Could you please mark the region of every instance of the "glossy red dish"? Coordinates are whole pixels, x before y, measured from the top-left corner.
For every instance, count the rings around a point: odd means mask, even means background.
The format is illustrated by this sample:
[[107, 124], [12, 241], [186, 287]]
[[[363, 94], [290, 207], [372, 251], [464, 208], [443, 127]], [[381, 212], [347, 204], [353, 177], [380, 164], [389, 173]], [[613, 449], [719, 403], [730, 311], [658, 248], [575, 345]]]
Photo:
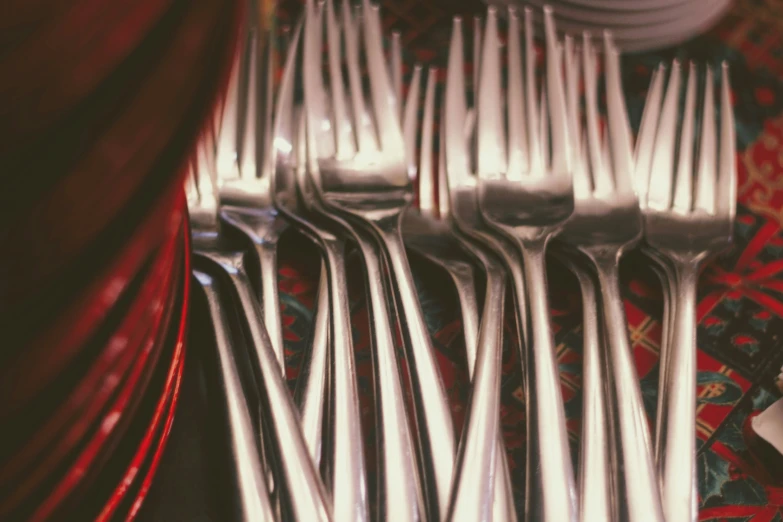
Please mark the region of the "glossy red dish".
[[[61, 402], [59, 409], [43, 423], [47, 431], [33, 431], [21, 451], [12, 454], [9, 466], [0, 466], [0, 486], [5, 490], [0, 507], [0, 519], [15, 518], [42, 520], [73, 510], [74, 499], [92, 496], [91, 486], [102, 474], [102, 470], [117, 467], [114, 450], [118, 445], [129, 443], [125, 439], [131, 427], [138, 424], [143, 404], [156, 403], [154, 418], [136, 461], [163, 444], [160, 425], [165, 424], [169, 414], [166, 407], [178, 385], [176, 379], [187, 317], [187, 292], [189, 288], [189, 234], [184, 216], [184, 200], [181, 191], [173, 213], [180, 221], [176, 236], [163, 245], [145, 268], [142, 280], [117, 328], [113, 331], [98, 357]], [[160, 372], [161, 364], [170, 370], [162, 390], [150, 384], [153, 374]], [[116, 349], [118, 337], [127, 339], [122, 350]]]
[[0, 395], [6, 399], [0, 403], [0, 423], [7, 423], [60, 375], [88, 342], [127, 289], [133, 279], [148, 258], [149, 253], [179, 234], [185, 209], [181, 194], [181, 182], [175, 184], [159, 198], [153, 211], [149, 213], [133, 235], [114, 256], [114, 261], [101, 272], [87, 288], [83, 289], [67, 310], [62, 313], [11, 361], [0, 369]]
[[[176, 306], [169, 306], [169, 312], [154, 340], [146, 345], [127, 382], [97, 425], [97, 429], [88, 439], [66, 472], [46, 499], [37, 506], [30, 520], [45, 520], [57, 512], [68, 513], [78, 505], [79, 498], [94, 498], [93, 487], [101, 487], [103, 470], [117, 467], [117, 446], [129, 444], [133, 431], [131, 427], [137, 425], [144, 416], [145, 404], [157, 403], [171, 385], [168, 378], [159, 389], [152, 375], [175, 365], [174, 357], [179, 357], [180, 347], [170, 339], [182, 327], [181, 322], [187, 319], [187, 312], [182, 303], [184, 289], [182, 267], [186, 255], [183, 251], [177, 262], [176, 279], [178, 283], [174, 293]], [[178, 306], [179, 321], [171, 321], [173, 313]]]
[[[181, 237], [173, 237], [156, 255], [149, 269], [145, 271], [145, 280], [141, 286], [120, 325], [111, 335], [94, 363], [77, 382], [76, 386], [48, 417], [43, 425], [31, 426], [32, 433], [24, 434], [26, 441], [0, 469], [0, 488], [13, 479], [19, 488], [19, 477], [31, 474], [32, 467], [50, 469], [55, 460], [82, 438], [85, 430], [97, 417], [118, 388], [123, 384], [144, 346], [160, 327], [164, 314], [173, 303], [170, 297], [176, 281], [173, 275], [177, 256], [181, 256], [182, 242]], [[145, 328], [138, 325], [150, 325]]]
[[[101, 521], [116, 519], [132, 520], [141, 506], [151, 484], [163, 453], [173, 421], [178, 399], [184, 365], [188, 317], [188, 307], [190, 292], [190, 257], [185, 255], [183, 279], [183, 295], [182, 308], [172, 364], [164, 388], [164, 394], [156, 409], [145, 436], [122, 478], [96, 520]], [[189, 253], [189, 230], [185, 235], [185, 251]]]

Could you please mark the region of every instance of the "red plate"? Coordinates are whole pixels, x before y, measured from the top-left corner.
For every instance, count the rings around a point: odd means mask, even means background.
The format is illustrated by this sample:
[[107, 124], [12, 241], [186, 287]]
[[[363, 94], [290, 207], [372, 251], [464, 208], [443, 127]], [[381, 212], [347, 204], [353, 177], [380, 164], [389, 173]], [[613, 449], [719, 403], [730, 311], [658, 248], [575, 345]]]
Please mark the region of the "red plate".
[[0, 424], [6, 424], [22, 410], [56, 378], [79, 353], [109, 314], [153, 250], [179, 234], [185, 212], [185, 204], [181, 195], [181, 184], [177, 179], [177, 184], [159, 198], [154, 208], [119, 252], [113, 257], [113, 261], [86, 287], [74, 298], [69, 306], [12, 360], [0, 367], [0, 395], [6, 399], [0, 403]]
[[[149, 336], [133, 359], [130, 373], [116, 394], [111, 399], [111, 408], [102, 412], [101, 418], [95, 419], [95, 413], [101, 413], [101, 407], [91, 413], [95, 420], [79, 417], [71, 432], [89, 433], [77, 439], [76, 452], [65, 456], [69, 466], [64, 468], [55, 461], [49, 467], [43, 466], [38, 469], [37, 479], [44, 482], [43, 489], [39, 488], [40, 493], [35, 495], [16, 495], [14, 507], [21, 502], [28, 504], [22, 511], [27, 512], [35, 508], [36, 515], [49, 513], [77, 493], [85, 489], [94, 475], [107, 464], [112, 451], [127, 430], [155, 371], [156, 362], [170, 337], [167, 333], [171, 330], [171, 316], [176, 302], [181, 302], [181, 284], [183, 258], [188, 258], [183, 238], [187, 235], [187, 229], [183, 227], [179, 236], [177, 258], [173, 268], [166, 276], [177, 285], [165, 284], [161, 286], [169, 288], [165, 297], [169, 301], [165, 307], [156, 306], [161, 312], [153, 315], [157, 322], [148, 328]], [[51, 491], [40, 505], [34, 498], [40, 499], [43, 491]], [[0, 514], [0, 519], [11, 510], [7, 503]], [[35, 483], [28, 480], [29, 487], [25, 492], [30, 493]], [[28, 505], [33, 501], [36, 505]]]
[[[58, 402], [56, 409], [41, 426], [35, 426], [32, 433], [25, 434], [25, 446], [14, 451], [11, 459], [0, 468], [0, 487], [11, 481], [17, 482], [17, 489], [21, 488], [20, 476], [32, 474], [38, 468], [50, 473], [58, 459], [82, 439], [84, 432], [104, 409], [118, 387], [125, 381], [132, 365], [139, 355], [143, 347], [159, 328], [165, 311], [173, 305], [173, 300], [168, 296], [174, 292], [175, 280], [172, 276], [177, 255], [182, 247], [181, 236], [175, 238], [161, 249], [145, 277], [142, 287], [135, 297], [119, 327], [111, 336], [94, 364], [79, 381], [66, 400]], [[139, 325], [152, 325], [148, 328], [139, 328]], [[160, 306], [165, 301], [170, 301], [168, 306]]]
[[[145, 436], [119, 484], [96, 520], [103, 521], [123, 517], [127, 520], [133, 519], [141, 506], [151, 484], [163, 453], [171, 429], [178, 400], [185, 355], [185, 339], [187, 331], [188, 309], [190, 286], [190, 257], [185, 255], [184, 273], [183, 303], [173, 362], [164, 389], [165, 393], [158, 406]], [[185, 250], [189, 253], [189, 230], [185, 242]], [[126, 510], [122, 510], [121, 506], [130, 504]], [[138, 473], [146, 467], [146, 471], [142, 474]]]
[[[145, 371], [156, 367], [162, 351], [167, 351], [166, 346], [170, 338], [169, 333], [171, 329], [171, 313], [169, 313], [164, 328], [159, 329], [156, 340], [148, 344], [139, 360], [135, 363], [132, 374], [106, 414], [98, 425], [98, 429], [80, 452], [54, 490], [36, 509], [31, 520], [44, 520], [67, 504], [73, 504], [74, 499], [83, 497], [89, 491], [102, 470], [110, 463], [114, 450], [130, 427], [136, 420], [136, 412], [149, 395], [144, 393], [148, 388], [154, 372]], [[157, 391], [152, 397], [160, 397], [161, 392]], [[177, 273], [182, 269], [179, 261]], [[182, 274], [178, 273], [178, 279], [182, 279]], [[179, 296], [179, 291], [173, 293]]]

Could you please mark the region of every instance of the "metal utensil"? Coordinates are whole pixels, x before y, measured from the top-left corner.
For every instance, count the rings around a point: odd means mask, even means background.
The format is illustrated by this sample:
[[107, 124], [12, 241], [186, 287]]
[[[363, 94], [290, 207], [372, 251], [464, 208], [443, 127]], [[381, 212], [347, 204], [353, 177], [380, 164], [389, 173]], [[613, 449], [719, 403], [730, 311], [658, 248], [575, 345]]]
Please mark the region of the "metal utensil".
[[652, 148], [652, 157], [648, 167], [641, 164], [636, 174], [643, 177], [639, 184], [648, 186], [644, 215], [645, 235], [648, 244], [672, 264], [675, 276], [674, 284], [677, 313], [673, 316], [671, 342], [666, 359], [664, 397], [660, 400], [664, 413], [659, 452], [659, 470], [665, 515], [668, 520], [696, 520], [697, 512], [696, 453], [694, 431], [696, 416], [696, 311], [698, 274], [702, 264], [730, 246], [736, 209], [736, 180], [734, 123], [729, 91], [728, 66], [724, 64], [721, 71], [720, 120], [720, 143], [716, 138], [716, 117], [712, 69], [708, 67], [705, 74], [701, 126], [695, 129], [697, 66], [690, 63], [681, 124], [678, 131], [677, 119], [681, 74], [679, 62], [674, 61], [662, 107], [651, 104], [645, 108], [646, 117], [657, 120], [656, 132], [646, 134], [640, 148]]

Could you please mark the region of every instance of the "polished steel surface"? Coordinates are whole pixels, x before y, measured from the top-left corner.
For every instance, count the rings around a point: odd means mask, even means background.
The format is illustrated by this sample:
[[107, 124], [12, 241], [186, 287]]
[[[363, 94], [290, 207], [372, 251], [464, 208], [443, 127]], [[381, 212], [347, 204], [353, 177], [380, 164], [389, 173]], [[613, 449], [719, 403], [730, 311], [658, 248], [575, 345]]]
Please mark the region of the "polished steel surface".
[[[280, 464], [273, 472], [278, 479], [280, 489], [284, 491], [286, 513], [294, 520], [331, 520], [331, 509], [322, 483], [314, 466], [301, 430], [299, 416], [280, 370], [273, 347], [264, 327], [262, 311], [245, 268], [245, 252], [227, 246], [221, 235], [217, 213], [219, 206], [214, 170], [213, 143], [206, 138], [198, 148], [197, 161], [189, 173], [187, 189], [189, 211], [194, 218], [192, 222], [193, 247], [195, 255], [210, 261], [228, 282], [238, 302], [243, 324], [249, 332], [247, 338], [248, 352], [259, 389], [251, 405], [237, 410], [240, 414], [261, 402], [263, 425], [255, 430], [256, 442], [260, 448], [264, 443], [260, 433], [265, 429], [273, 435], [274, 451]], [[229, 430], [243, 430], [243, 424], [236, 426], [230, 424]], [[242, 492], [241, 498], [252, 498], [253, 492]], [[230, 399], [243, 400], [235, 395]], [[273, 477], [267, 473], [267, 481]], [[235, 433], [232, 438], [241, 436]], [[276, 485], [267, 484], [270, 488]]]
[[[403, 132], [408, 154], [408, 171], [414, 174], [418, 182], [418, 212], [411, 208], [403, 217], [403, 236], [408, 246], [446, 271], [454, 282], [460, 306], [469, 375], [473, 381], [479, 345], [488, 351], [487, 358], [500, 357], [502, 338], [479, 336], [479, 308], [476, 294], [473, 264], [477, 264], [492, 281], [485, 298], [484, 318], [492, 310], [497, 316], [492, 317], [489, 332], [497, 327], [497, 334], [501, 335], [502, 325], [496, 322], [502, 315], [506, 276], [502, 265], [484, 252], [479, 246], [454, 231], [450, 218], [442, 148], [439, 163], [440, 191], [436, 193], [436, 177], [434, 157], [434, 125], [436, 68], [430, 68], [427, 75], [420, 143], [416, 148], [417, 120], [421, 69], [417, 67], [414, 71], [404, 111]], [[466, 432], [462, 442], [465, 446], [463, 459], [466, 463], [457, 476], [458, 486], [453, 486], [454, 501], [458, 499], [460, 503], [452, 508], [451, 519], [477, 516], [471, 505], [483, 510], [482, 497], [474, 505], [468, 502], [473, 493], [489, 494], [485, 488], [475, 488], [477, 475], [488, 473], [493, 474], [491, 519], [497, 521], [516, 519], [505, 447], [501, 432], [497, 433], [496, 448], [476, 448], [476, 426]], [[496, 369], [490, 366], [474, 384], [476, 404], [471, 406], [471, 411], [492, 412], [499, 406], [500, 375], [491, 373]], [[482, 469], [478, 463], [482, 462], [471, 456], [483, 450], [494, 452], [496, 462], [492, 468]], [[471, 495], [463, 495], [456, 492], [461, 488], [470, 488]], [[417, 148], [419, 152], [419, 162], [414, 161]], [[480, 423], [481, 419], [476, 416], [473, 423]]]
[[201, 286], [205, 295], [214, 332], [218, 366], [219, 385], [226, 412], [229, 443], [236, 487], [236, 518], [243, 521], [271, 521], [276, 520], [270, 499], [255, 429], [241, 381], [229, 325], [224, 305], [227, 300], [215, 278], [205, 272], [194, 270], [194, 275]]
[[578, 481], [579, 495], [579, 521], [585, 522], [614, 520], [613, 515], [612, 480], [613, 475], [609, 439], [609, 425], [607, 412], [606, 391], [607, 376], [605, 327], [600, 311], [600, 305], [597, 290], [597, 277], [584, 260], [554, 248], [555, 258], [577, 277], [581, 291], [583, 324], [582, 329], [583, 334], [582, 411], [582, 431], [580, 441], [580, 460]]
[[[663, 520], [651, 441], [638, 377], [635, 367], [619, 283], [619, 259], [638, 243], [642, 232], [641, 214], [632, 183], [633, 168], [631, 139], [619, 74], [619, 57], [608, 33], [604, 33], [605, 92], [608, 112], [605, 135], [602, 139], [599, 127], [598, 101], [597, 56], [589, 35], [583, 35], [580, 61], [570, 42], [566, 46], [566, 67], [570, 77], [568, 101], [569, 127], [573, 139], [574, 187], [577, 208], [561, 235], [562, 241], [587, 255], [597, 273], [605, 324], [608, 355], [606, 359], [610, 374], [607, 402], [611, 425], [611, 453], [616, 474], [613, 481], [615, 498], [614, 515], [617, 519], [634, 521]], [[584, 103], [584, 125], [579, 110], [579, 98], [576, 92], [579, 80], [578, 67], [579, 62], [585, 86]]]
[[[577, 520], [577, 504], [573, 472], [567, 439], [564, 409], [550, 323], [544, 255], [548, 241], [560, 228], [573, 211], [574, 201], [570, 175], [568, 134], [566, 130], [565, 98], [561, 62], [550, 11], [545, 10], [546, 31], [546, 96], [550, 101], [548, 113], [538, 114], [530, 11], [526, 11], [525, 75], [519, 41], [519, 23], [515, 10], [509, 11], [508, 98], [507, 106], [508, 134], [505, 130], [501, 88], [501, 70], [496, 10], [489, 8], [481, 56], [476, 113], [476, 169], [479, 205], [482, 216], [493, 229], [513, 243], [519, 251], [523, 263], [530, 324], [523, 357], [529, 396], [535, 396], [528, 418], [537, 432], [529, 434], [526, 517], [537, 520]], [[552, 127], [551, 154], [546, 143], [548, 127]]]
[[[395, 520], [417, 518], [422, 510], [417, 481], [410, 479], [412, 471], [397, 477], [413, 455], [420, 458], [418, 469], [424, 491], [426, 516], [437, 519], [447, 506], [455, 453], [453, 426], [443, 386], [408, 264], [400, 229], [401, 217], [412, 201], [411, 185], [405, 165], [405, 153], [396, 102], [381, 47], [381, 32], [377, 7], [364, 3], [360, 18], [355, 18], [346, 2], [342, 7], [342, 28], [338, 26], [328, 1], [324, 8], [328, 46], [329, 87], [324, 87], [321, 71], [322, 10], [309, 3], [307, 36], [312, 44], [306, 45], [303, 67], [309, 163], [307, 171], [318, 207], [325, 218], [342, 223], [346, 233], [354, 234], [367, 264], [371, 298], [381, 308], [385, 294], [379, 282], [383, 281], [380, 260], [388, 263], [401, 312], [408, 365], [412, 379], [415, 414], [419, 430], [419, 451], [408, 445], [409, 431], [398, 400], [393, 400], [399, 381], [396, 375], [388, 375], [389, 411], [396, 409], [394, 425], [383, 428], [398, 432], [392, 440], [398, 447], [382, 446], [386, 452], [382, 464], [389, 467], [382, 475], [386, 494], [395, 494], [398, 502], [386, 501], [383, 506], [395, 512]], [[366, 106], [360, 78], [359, 59], [361, 49], [366, 53], [372, 104]], [[341, 45], [344, 41], [348, 86], [341, 82]], [[396, 366], [396, 358], [388, 355], [388, 370]], [[391, 460], [389, 451], [396, 453], [399, 458]]]
[[665, 361], [663, 395], [658, 404], [662, 409], [658, 453], [659, 478], [663, 497], [664, 514], [667, 520], [694, 520], [698, 517], [695, 437], [696, 403], [696, 310], [699, 269], [703, 263], [730, 246], [736, 209], [736, 167], [734, 159], [735, 135], [727, 64], [721, 68], [720, 127], [716, 122], [713, 72], [709, 66], [704, 74], [701, 116], [701, 125], [696, 125], [698, 68], [691, 62], [687, 76], [684, 104], [680, 110], [681, 65], [676, 60], [672, 65], [669, 79], [662, 105], [655, 103], [661, 96], [663, 70], [659, 71], [653, 83], [652, 100], [646, 105], [644, 120], [648, 126], [640, 136], [639, 151], [649, 162], [639, 164], [636, 173], [638, 186], [645, 187], [644, 222], [646, 243], [671, 267], [670, 282], [676, 312], [672, 316]]
[[[216, 171], [221, 203], [221, 217], [242, 232], [252, 245], [261, 278], [260, 299], [267, 329], [281, 368], [281, 372], [285, 373], [285, 363], [277, 279], [277, 255], [279, 238], [288, 227], [288, 222], [280, 216], [273, 205], [270, 189], [271, 165], [270, 161], [272, 96], [273, 90], [272, 57], [274, 52], [273, 39], [262, 36], [260, 27], [250, 27], [245, 43], [246, 47], [235, 62], [220, 122], [216, 155]], [[249, 19], [257, 20], [257, 16]]]
[[[331, 305], [329, 387], [327, 406], [327, 446], [329, 453], [326, 457], [327, 483], [331, 489], [336, 520], [369, 520], [365, 455], [363, 443], [350, 315], [345, 259], [345, 242], [329, 223], [324, 224], [308, 217], [306, 213], [308, 196], [297, 185], [297, 179], [306, 168], [304, 129], [301, 116], [294, 113], [293, 90], [297, 49], [290, 46], [280, 91], [275, 128], [276, 182], [275, 194], [278, 207], [303, 229], [317, 237], [323, 249]], [[306, 54], [311, 43], [312, 32], [307, 29], [302, 38], [302, 53]], [[309, 28], [309, 19], [306, 15], [305, 29]]]

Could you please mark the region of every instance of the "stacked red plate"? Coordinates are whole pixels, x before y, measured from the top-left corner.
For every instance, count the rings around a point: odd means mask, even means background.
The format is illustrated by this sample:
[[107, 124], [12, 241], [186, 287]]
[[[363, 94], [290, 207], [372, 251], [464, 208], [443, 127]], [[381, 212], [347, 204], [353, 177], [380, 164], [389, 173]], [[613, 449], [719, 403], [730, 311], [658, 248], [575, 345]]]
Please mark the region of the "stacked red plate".
[[152, 481], [175, 411], [185, 352], [190, 273], [190, 236], [182, 184], [182, 169], [219, 96], [234, 49], [242, 2], [165, 0], [118, 1], [108, 3], [10, 0], [0, 21], [0, 171], [4, 197], [0, 210], [0, 325], [5, 340], [0, 344], [0, 425], [4, 426], [0, 455], [0, 520], [131, 519]]

